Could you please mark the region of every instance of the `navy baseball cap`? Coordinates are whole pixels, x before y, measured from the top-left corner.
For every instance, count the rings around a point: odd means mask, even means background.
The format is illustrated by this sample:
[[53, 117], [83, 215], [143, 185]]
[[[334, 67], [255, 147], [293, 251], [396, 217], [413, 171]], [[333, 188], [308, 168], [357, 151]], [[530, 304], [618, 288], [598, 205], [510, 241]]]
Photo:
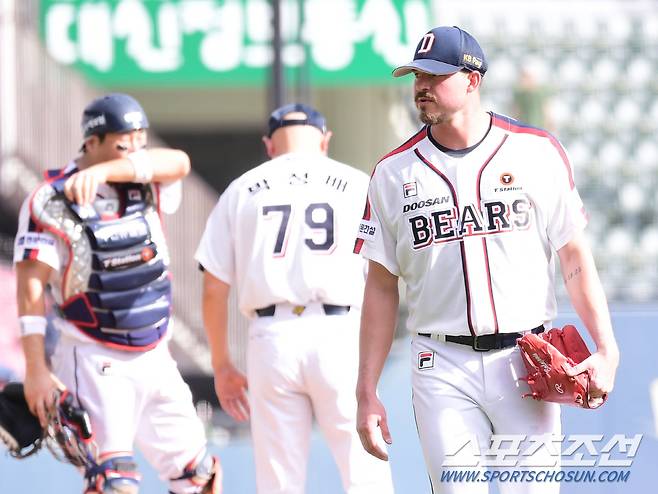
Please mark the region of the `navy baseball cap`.
[[84, 110], [81, 124], [83, 133], [85, 138], [94, 135], [110, 133], [123, 133], [135, 130], [149, 128], [149, 123], [146, 115], [140, 104], [131, 96], [121, 93], [112, 93], [93, 100]]
[[[315, 127], [320, 130], [323, 134], [326, 133], [326, 120], [324, 116], [316, 110], [306, 104], [298, 103], [292, 103], [281, 107], [273, 111], [269, 117], [268, 128], [268, 137], [271, 137], [274, 132], [281, 127], [297, 125], [309, 125]], [[301, 119], [285, 119], [285, 116], [295, 112], [305, 113], [306, 117]]]
[[463, 69], [479, 72], [484, 75], [487, 69], [487, 62], [483, 51], [476, 39], [465, 31], [455, 26], [440, 26], [431, 30], [422, 37], [416, 49], [413, 61], [397, 68], [393, 72], [394, 77], [404, 76], [415, 70], [435, 75], [446, 75], [458, 72]]

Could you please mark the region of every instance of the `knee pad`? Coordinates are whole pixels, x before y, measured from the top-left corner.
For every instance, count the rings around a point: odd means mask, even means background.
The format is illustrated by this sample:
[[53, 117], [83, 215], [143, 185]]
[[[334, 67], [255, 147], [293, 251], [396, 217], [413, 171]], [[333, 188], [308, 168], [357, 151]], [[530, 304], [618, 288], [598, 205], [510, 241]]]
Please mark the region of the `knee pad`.
[[222, 473], [219, 459], [209, 454], [207, 450], [204, 450], [184, 468], [183, 473], [180, 477], [170, 479], [169, 484], [169, 494], [221, 494]]
[[108, 459], [101, 463], [87, 469], [86, 474], [86, 486], [85, 494], [137, 494], [139, 487], [141, 476], [137, 471], [136, 464], [132, 456], [116, 456]]

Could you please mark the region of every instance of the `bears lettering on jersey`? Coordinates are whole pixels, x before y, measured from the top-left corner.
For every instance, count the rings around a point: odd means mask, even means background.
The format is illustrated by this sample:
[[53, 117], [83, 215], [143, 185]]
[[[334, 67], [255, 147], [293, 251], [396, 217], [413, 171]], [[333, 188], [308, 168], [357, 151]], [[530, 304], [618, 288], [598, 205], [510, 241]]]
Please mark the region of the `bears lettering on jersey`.
[[[476, 235], [486, 235], [528, 229], [530, 222], [530, 201], [525, 198], [519, 198], [509, 203], [498, 200], [488, 201], [483, 201], [481, 209], [472, 204], [464, 206], [460, 211], [454, 207], [419, 213], [406, 219], [412, 234], [412, 246], [414, 250], [421, 249], [435, 243], [449, 242]], [[436, 201], [430, 200], [421, 202], [432, 204]]]

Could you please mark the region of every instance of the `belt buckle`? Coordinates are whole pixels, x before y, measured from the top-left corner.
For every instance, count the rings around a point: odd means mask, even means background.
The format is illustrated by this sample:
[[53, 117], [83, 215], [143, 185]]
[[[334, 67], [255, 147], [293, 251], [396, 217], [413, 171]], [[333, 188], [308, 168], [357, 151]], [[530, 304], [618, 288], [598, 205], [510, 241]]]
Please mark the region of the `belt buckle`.
[[292, 311], [295, 315], [300, 316], [304, 311], [306, 307], [307, 306], [299, 305], [295, 305], [292, 310]]
[[474, 351], [481, 352], [486, 352], [490, 351], [490, 348], [483, 348], [478, 346], [478, 342], [481, 336], [482, 337], [487, 335], [476, 335], [478, 336], [473, 336], [473, 340], [472, 347]]

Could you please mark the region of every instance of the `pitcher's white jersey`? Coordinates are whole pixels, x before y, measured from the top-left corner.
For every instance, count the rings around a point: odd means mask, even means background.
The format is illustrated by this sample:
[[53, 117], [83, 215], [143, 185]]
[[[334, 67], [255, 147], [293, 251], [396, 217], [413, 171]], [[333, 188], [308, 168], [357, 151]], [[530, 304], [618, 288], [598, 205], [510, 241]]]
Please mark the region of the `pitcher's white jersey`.
[[365, 278], [365, 260], [352, 252], [353, 243], [345, 240], [352, 237], [358, 227], [363, 200], [367, 195], [368, 175], [356, 169], [318, 154], [290, 153], [269, 161], [247, 172], [232, 182], [222, 195], [208, 219], [205, 231], [196, 254], [198, 262], [214, 276], [237, 289], [239, 308], [246, 316], [251, 317], [256, 309], [283, 302], [304, 305], [310, 302], [361, 307]]
[[493, 114], [491, 128], [484, 140], [466, 152], [450, 152], [434, 141], [428, 126], [378, 163], [371, 179], [365, 213], [360, 227], [355, 251], [382, 265], [406, 282], [409, 313], [409, 331], [457, 335], [526, 331], [554, 318], [556, 311], [554, 292], [555, 252], [567, 243], [586, 223], [583, 205], [574, 183], [572, 170], [564, 149], [556, 139], [545, 131], [525, 126], [507, 117]]

